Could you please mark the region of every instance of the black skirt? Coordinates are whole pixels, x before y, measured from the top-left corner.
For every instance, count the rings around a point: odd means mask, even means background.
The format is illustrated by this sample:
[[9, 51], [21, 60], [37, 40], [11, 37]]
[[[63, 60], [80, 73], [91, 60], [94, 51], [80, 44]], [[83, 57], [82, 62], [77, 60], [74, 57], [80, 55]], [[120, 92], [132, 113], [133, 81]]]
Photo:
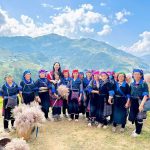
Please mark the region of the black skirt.
[[90, 105], [90, 114], [91, 118], [96, 118], [96, 121], [101, 122], [102, 122], [102, 121], [104, 117], [104, 113], [103, 115], [104, 111], [104, 103], [105, 95], [93, 94], [91, 94]]
[[41, 104], [42, 108], [43, 109], [46, 111], [49, 111], [50, 103], [50, 97], [49, 92], [42, 92], [38, 94], [40, 95], [39, 96], [41, 100], [40, 106]]
[[73, 114], [78, 115], [79, 113], [79, 101], [78, 100], [79, 96], [79, 92], [74, 91], [77, 93], [76, 96], [73, 97], [72, 94], [73, 92], [70, 93], [68, 103], [68, 112], [69, 114]]
[[129, 100], [131, 100], [131, 104], [129, 116], [129, 122], [130, 120], [133, 124], [136, 120], [143, 121], [141, 120], [146, 119], [146, 112], [139, 112], [139, 108], [140, 102], [139, 98], [130, 97], [132, 98]]
[[126, 97], [121, 96], [123, 97], [117, 97], [117, 95], [114, 99], [114, 103], [113, 116], [113, 122], [117, 124], [126, 124], [127, 117], [128, 113], [128, 109], [125, 108], [125, 105], [127, 101]]

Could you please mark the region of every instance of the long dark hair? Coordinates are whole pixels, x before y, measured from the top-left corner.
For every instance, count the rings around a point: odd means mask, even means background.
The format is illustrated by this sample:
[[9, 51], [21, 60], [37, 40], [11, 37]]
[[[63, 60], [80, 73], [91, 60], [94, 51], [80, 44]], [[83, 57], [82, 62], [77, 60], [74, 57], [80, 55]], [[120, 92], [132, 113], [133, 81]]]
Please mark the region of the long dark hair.
[[55, 62], [53, 65], [53, 78], [55, 79], [54, 75], [55, 73], [55, 67], [54, 69], [55, 64], [59, 64], [59, 66], [58, 73], [61, 79], [62, 75], [61, 66], [59, 62]]

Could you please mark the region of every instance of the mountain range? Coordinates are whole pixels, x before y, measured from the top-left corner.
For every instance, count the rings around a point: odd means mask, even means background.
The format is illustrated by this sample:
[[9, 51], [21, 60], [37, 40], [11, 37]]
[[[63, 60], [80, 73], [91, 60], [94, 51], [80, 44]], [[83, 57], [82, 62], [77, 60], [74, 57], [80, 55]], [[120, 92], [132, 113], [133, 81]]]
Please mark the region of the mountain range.
[[38, 77], [37, 70], [44, 68], [48, 70], [52, 70], [53, 63], [58, 60], [61, 64], [62, 68], [69, 68], [70, 70], [76, 68], [83, 72], [86, 69], [93, 69], [108, 70], [123, 71], [127, 73], [132, 71], [133, 68], [141, 68], [146, 72], [150, 72], [150, 68], [149, 61], [150, 55], [143, 56], [140, 58], [126, 52], [118, 49], [104, 42], [98, 41], [91, 39], [87, 38], [77, 39], [70, 39], [66, 37], [54, 34], [48, 34], [50, 35], [45, 35], [33, 38], [27, 36], [5, 37], [0, 37], [0, 77], [1, 75], [0, 82], [4, 81], [3, 80], [3, 76], [7, 73], [12, 73], [18, 82], [21, 78], [22, 74], [24, 70], [29, 69], [32, 71], [34, 78]]

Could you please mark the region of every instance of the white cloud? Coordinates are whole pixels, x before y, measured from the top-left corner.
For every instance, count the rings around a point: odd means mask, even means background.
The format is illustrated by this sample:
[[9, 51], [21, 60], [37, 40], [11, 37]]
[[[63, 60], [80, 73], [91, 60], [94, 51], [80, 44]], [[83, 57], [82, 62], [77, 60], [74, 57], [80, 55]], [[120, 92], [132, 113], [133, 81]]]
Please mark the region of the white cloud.
[[96, 33], [101, 36], [105, 36], [111, 33], [112, 30], [110, 26], [108, 25], [104, 25], [102, 30], [100, 32]]
[[5, 24], [5, 18], [6, 12], [3, 11], [2, 13], [0, 10], [0, 28], [1, 26], [1, 25]]
[[106, 6], [106, 3], [102, 2], [101, 1], [100, 6], [104, 7], [102, 6]]
[[129, 20], [125, 17], [130, 15], [132, 14], [128, 11], [124, 9], [121, 11], [120, 11], [115, 14], [115, 19], [116, 17], [115, 23], [117, 23], [121, 24], [126, 22]]
[[56, 7], [53, 5], [48, 4], [46, 3], [42, 3], [41, 5], [42, 7], [52, 9], [57, 10], [61, 10], [63, 8], [61, 7]]
[[91, 10], [93, 10], [93, 6], [90, 4], [83, 4], [80, 6], [84, 9]]
[[[85, 33], [88, 34], [95, 32], [93, 25], [98, 24], [98, 25], [102, 25], [108, 23], [109, 23], [109, 21], [107, 17], [100, 13], [96, 12], [93, 11], [93, 6], [90, 4], [83, 4], [77, 9], [72, 9], [68, 6], [63, 9], [62, 12], [50, 17], [51, 23], [43, 23], [37, 24], [39, 23], [34, 22], [34, 20], [28, 16], [24, 15], [21, 15], [20, 18], [21, 21], [18, 20], [9, 16], [5, 10], [0, 9], [0, 24], [1, 22], [0, 31], [0, 35], [8, 36], [25, 35], [31, 36], [33, 37], [46, 34], [53, 33], [54, 33], [72, 38], [81, 37], [85, 35]], [[43, 7], [51, 7], [51, 6], [44, 4], [43, 3]], [[107, 26], [103, 29], [108, 30]], [[4, 23], [2, 25], [1, 21], [2, 22]]]
[[80, 31], [82, 32], [89, 33], [93, 33], [94, 32], [94, 28], [87, 28], [89, 27], [83, 28], [81, 26]]
[[134, 43], [130, 46], [129, 47], [121, 46], [120, 49], [122, 49], [128, 52], [133, 53], [136, 55], [141, 55], [149, 53], [150, 55], [150, 31], [144, 31], [143, 33], [138, 36], [142, 39], [140, 39], [136, 42]]

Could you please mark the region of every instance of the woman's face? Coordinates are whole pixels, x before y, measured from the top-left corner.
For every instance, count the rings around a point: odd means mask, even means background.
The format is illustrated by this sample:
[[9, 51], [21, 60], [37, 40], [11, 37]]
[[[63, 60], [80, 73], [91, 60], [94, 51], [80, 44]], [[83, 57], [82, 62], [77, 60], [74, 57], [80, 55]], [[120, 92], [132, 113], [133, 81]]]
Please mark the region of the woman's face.
[[54, 68], [57, 72], [60, 67], [59, 63], [57, 63], [54, 65]]
[[142, 77], [140, 73], [139, 72], [135, 72], [134, 71], [133, 76], [136, 81], [139, 81], [141, 78]]
[[108, 76], [104, 73], [102, 74], [101, 75], [101, 79], [104, 81], [108, 79]]
[[95, 74], [94, 76], [94, 80], [99, 80], [99, 75]]
[[86, 74], [87, 78], [91, 78], [92, 76], [93, 75], [89, 72], [87, 73]]
[[59, 75], [55, 74], [55, 80], [59, 80], [59, 78], [60, 80]]
[[65, 78], [68, 78], [69, 76], [68, 72], [65, 72], [64, 75]]
[[125, 79], [124, 74], [119, 74], [118, 76], [118, 80], [119, 82], [123, 82]]
[[6, 81], [9, 85], [10, 84], [13, 82], [13, 78], [11, 77], [6, 77]]
[[40, 73], [39, 77], [40, 75], [40, 78], [45, 78], [46, 76], [46, 74], [44, 73]]
[[78, 78], [78, 73], [73, 73], [73, 77], [76, 78]]
[[127, 76], [126, 78], [126, 82], [129, 84], [130, 84], [132, 80], [131, 76]]
[[83, 79], [84, 77], [85, 76], [81, 74], [79, 75], [80, 79]]
[[26, 74], [25, 77], [26, 80], [30, 80], [31, 78], [31, 74]]

